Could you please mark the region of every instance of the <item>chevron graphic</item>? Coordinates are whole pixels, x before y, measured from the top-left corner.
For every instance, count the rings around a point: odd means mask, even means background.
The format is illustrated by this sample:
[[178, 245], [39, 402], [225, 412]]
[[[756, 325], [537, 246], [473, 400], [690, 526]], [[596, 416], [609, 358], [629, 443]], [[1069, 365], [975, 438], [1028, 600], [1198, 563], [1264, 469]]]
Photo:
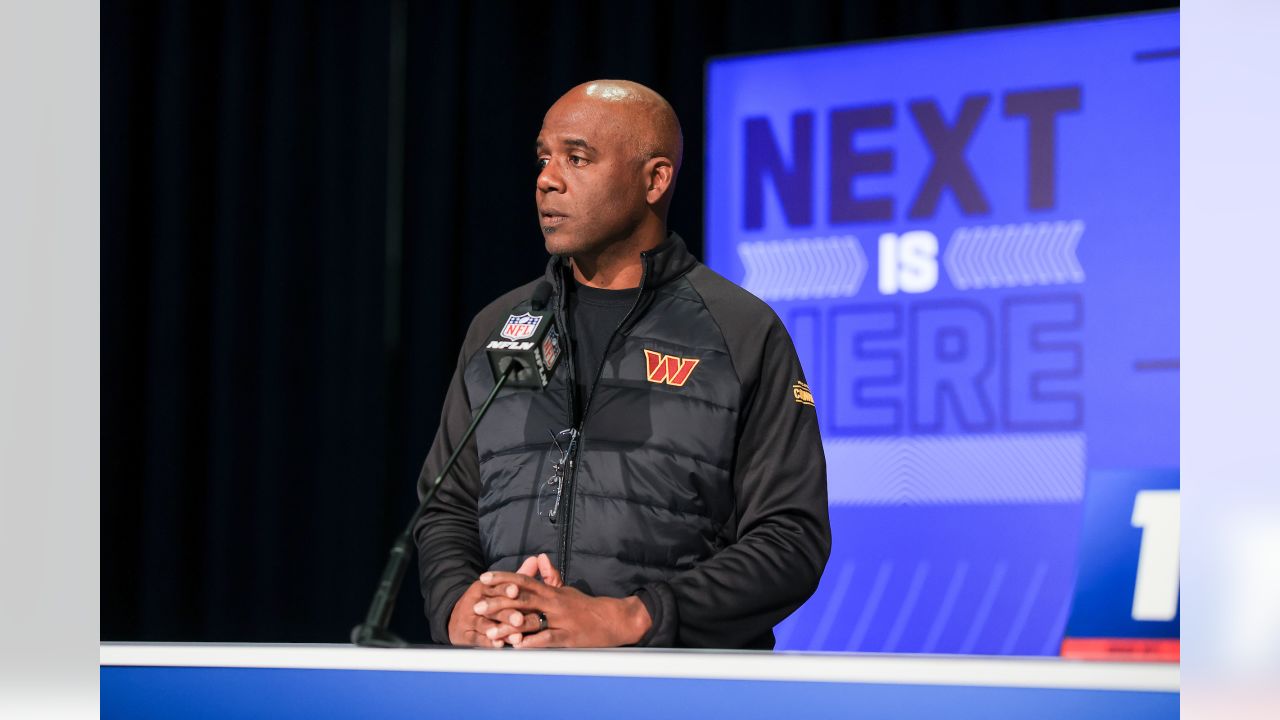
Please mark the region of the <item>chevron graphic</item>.
[[823, 442], [828, 468], [829, 501], [833, 505], [891, 505], [1061, 503], [1082, 501], [1085, 472], [1085, 437], [1083, 433], [1025, 433], [1007, 434], [836, 439]]
[[943, 263], [954, 286], [960, 290], [1040, 285], [1079, 283], [1084, 282], [1085, 274], [1075, 253], [1086, 226], [1082, 220], [1045, 222], [965, 227], [957, 228], [952, 235], [943, 256]]
[[857, 293], [865, 277], [868, 266], [867, 258], [855, 235], [817, 238], [802, 238], [740, 243], [738, 253], [745, 269], [743, 287], [763, 300], [788, 300], [853, 296]]

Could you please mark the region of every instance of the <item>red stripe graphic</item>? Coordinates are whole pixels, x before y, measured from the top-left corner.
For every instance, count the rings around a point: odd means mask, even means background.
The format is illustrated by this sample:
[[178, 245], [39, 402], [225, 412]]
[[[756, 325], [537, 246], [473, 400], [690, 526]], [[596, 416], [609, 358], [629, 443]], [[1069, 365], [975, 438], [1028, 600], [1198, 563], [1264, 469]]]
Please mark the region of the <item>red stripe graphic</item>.
[[1061, 657], [1084, 660], [1119, 660], [1180, 662], [1180, 639], [1120, 638], [1064, 638], [1061, 647]]

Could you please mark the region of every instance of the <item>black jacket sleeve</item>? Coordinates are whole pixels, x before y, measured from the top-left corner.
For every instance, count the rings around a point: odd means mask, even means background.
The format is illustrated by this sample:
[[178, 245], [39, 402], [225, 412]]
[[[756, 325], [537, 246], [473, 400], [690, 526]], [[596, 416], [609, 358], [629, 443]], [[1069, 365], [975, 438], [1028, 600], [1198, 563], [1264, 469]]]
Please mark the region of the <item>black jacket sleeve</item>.
[[813, 594], [829, 556], [831, 540], [827, 499], [825, 460], [814, 406], [797, 399], [796, 384], [805, 381], [792, 341], [772, 310], [754, 298], [735, 299], [716, 314], [716, 286], [701, 291], [721, 326], [747, 397], [737, 442], [733, 480], [736, 499], [736, 523], [731, 544], [711, 558], [668, 581], [648, 584], [638, 592], [654, 623], [641, 645], [736, 648], [773, 646], [772, 628]]
[[[477, 520], [477, 500], [480, 484], [478, 457], [473, 436], [450, 473], [443, 481], [434, 499], [414, 529], [419, 561], [419, 576], [432, 638], [437, 643], [448, 643], [448, 623], [452, 610], [458, 599], [484, 570]], [[463, 377], [467, 350], [465, 343], [444, 401], [439, 429], [424, 464], [418, 483], [418, 495], [420, 500], [453, 451], [471, 419], [471, 409]]]

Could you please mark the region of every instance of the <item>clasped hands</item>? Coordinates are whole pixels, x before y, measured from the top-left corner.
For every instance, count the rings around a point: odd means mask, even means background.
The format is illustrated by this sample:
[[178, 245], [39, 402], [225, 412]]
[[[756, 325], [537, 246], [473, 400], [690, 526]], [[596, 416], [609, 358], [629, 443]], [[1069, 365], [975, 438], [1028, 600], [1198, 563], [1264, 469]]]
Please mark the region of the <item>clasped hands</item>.
[[566, 585], [546, 553], [526, 559], [515, 573], [492, 571], [483, 573], [463, 594], [453, 608], [448, 628], [450, 642], [455, 645], [496, 648], [508, 645], [518, 648], [554, 647], [611, 647], [636, 644], [651, 626], [651, 619], [643, 603], [635, 596], [624, 598], [594, 597]]

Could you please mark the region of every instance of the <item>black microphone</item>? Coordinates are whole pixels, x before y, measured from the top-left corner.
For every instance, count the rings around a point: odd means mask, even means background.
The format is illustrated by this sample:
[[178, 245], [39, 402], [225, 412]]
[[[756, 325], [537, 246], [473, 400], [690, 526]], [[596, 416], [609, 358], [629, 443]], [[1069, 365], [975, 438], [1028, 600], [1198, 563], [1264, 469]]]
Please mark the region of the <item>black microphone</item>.
[[506, 372], [513, 363], [517, 366], [508, 381], [512, 387], [541, 388], [546, 386], [561, 355], [561, 337], [556, 326], [554, 312], [546, 309], [552, 290], [550, 283], [544, 280], [535, 288], [530, 303], [530, 311], [511, 315], [490, 337], [486, 350], [495, 380]]
[[434, 479], [403, 532], [396, 539], [364, 621], [351, 630], [351, 643], [366, 647], [407, 647], [408, 643], [388, 629], [396, 598], [411, 555], [413, 531], [442, 482], [456, 463], [459, 456], [503, 386], [543, 388], [549, 382], [561, 353], [560, 336], [555, 325], [555, 314], [545, 309], [553, 288], [544, 280], [535, 289], [530, 302], [530, 311], [511, 315], [503, 325], [494, 332], [486, 349], [495, 380], [495, 385], [475, 415], [440, 472]]

